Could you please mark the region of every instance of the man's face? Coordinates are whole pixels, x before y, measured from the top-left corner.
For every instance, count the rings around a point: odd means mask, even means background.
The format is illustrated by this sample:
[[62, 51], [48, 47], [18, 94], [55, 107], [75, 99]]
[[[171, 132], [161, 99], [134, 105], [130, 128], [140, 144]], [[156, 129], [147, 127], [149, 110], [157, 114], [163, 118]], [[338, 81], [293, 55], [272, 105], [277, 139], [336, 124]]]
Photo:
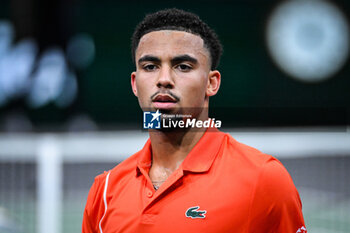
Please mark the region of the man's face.
[[209, 96], [216, 94], [220, 84], [220, 73], [217, 71], [210, 71], [210, 56], [208, 50], [204, 47], [204, 43], [201, 37], [187, 32], [167, 30], [149, 32], [141, 38], [135, 55], [136, 63], [136, 72], [131, 73], [131, 80], [133, 92], [138, 98], [139, 104], [143, 110], [154, 110], [158, 109], [165, 112], [174, 113], [180, 113], [183, 108], [207, 108]]

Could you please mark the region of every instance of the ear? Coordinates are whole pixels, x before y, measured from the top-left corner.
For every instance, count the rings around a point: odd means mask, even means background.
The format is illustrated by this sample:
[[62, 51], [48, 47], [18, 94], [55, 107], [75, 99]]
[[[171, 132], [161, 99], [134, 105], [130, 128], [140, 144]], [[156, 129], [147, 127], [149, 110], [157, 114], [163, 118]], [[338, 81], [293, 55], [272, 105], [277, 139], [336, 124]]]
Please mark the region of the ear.
[[136, 73], [135, 71], [131, 73], [131, 84], [132, 90], [135, 96], [138, 97], [136, 85]]
[[214, 96], [218, 91], [220, 87], [221, 81], [221, 75], [219, 71], [217, 70], [213, 70], [215, 71], [210, 71], [208, 76], [208, 80], [206, 94], [208, 96]]

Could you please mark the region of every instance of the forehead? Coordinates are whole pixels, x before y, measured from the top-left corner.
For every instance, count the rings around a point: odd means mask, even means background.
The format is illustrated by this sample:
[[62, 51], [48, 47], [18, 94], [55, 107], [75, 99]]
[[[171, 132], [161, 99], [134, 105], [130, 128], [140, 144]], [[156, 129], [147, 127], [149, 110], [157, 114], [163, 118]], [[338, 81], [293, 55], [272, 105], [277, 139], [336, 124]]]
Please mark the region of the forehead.
[[172, 30], [161, 30], [159, 31], [153, 31], [142, 36], [136, 51], [136, 59], [146, 55], [151, 55], [164, 57], [165, 56], [174, 56], [182, 54], [188, 54], [200, 58], [209, 60], [209, 52], [205, 46], [203, 39], [199, 36], [188, 32]]

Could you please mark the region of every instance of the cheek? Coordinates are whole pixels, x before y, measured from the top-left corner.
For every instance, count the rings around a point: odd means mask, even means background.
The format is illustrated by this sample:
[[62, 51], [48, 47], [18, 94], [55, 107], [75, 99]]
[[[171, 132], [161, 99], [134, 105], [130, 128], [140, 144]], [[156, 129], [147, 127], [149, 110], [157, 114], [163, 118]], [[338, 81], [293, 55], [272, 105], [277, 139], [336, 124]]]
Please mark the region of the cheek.
[[139, 76], [136, 82], [136, 86], [138, 97], [140, 103], [145, 102], [147, 99], [147, 90], [149, 90], [148, 84], [147, 81], [140, 77]]
[[186, 95], [189, 97], [186, 102], [194, 104], [196, 104], [196, 105], [200, 103], [204, 100], [206, 93], [206, 89], [207, 83], [205, 78], [203, 77], [199, 79], [195, 79], [186, 83], [183, 89], [185, 92], [186, 90]]

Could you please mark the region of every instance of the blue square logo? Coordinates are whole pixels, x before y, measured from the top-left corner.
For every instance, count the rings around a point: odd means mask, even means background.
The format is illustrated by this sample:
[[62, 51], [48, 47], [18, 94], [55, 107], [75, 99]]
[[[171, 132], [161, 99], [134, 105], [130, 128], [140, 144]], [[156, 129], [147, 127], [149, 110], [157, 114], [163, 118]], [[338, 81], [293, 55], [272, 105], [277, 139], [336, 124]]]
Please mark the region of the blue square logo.
[[146, 129], [159, 129], [161, 128], [161, 124], [160, 120], [161, 112], [160, 114], [158, 109], [156, 112], [143, 112], [143, 128]]

